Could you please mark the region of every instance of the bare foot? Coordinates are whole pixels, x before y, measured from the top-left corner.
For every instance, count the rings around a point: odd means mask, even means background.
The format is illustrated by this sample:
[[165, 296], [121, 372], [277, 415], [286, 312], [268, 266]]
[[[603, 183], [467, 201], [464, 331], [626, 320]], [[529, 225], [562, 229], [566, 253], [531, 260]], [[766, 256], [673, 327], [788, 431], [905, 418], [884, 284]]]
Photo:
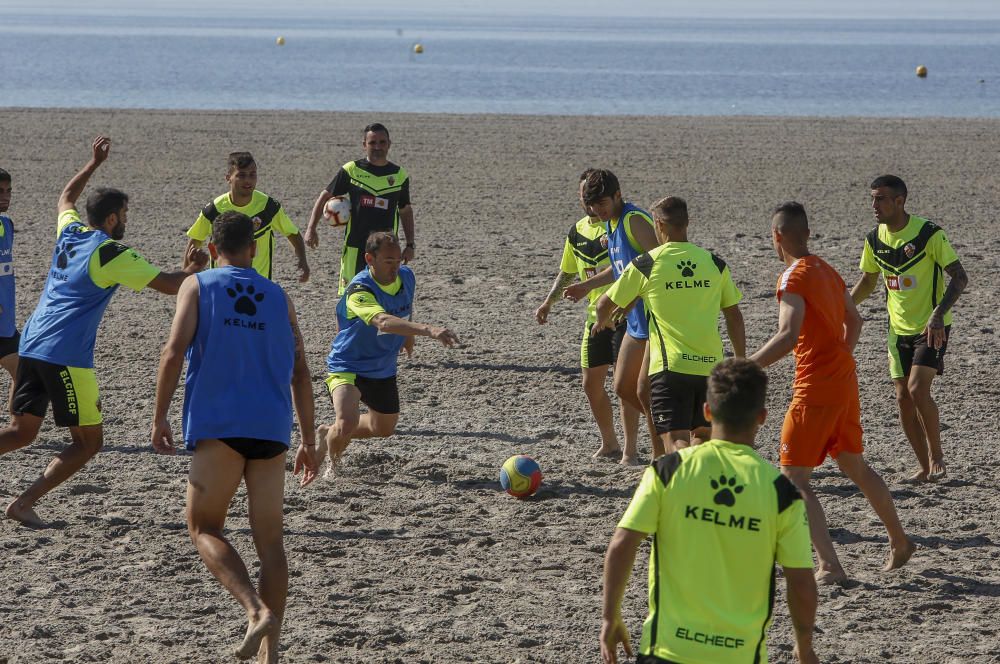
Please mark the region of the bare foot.
[[925, 483], [925, 482], [929, 481], [928, 475], [928, 471], [921, 469], [904, 479], [903, 482], [909, 484]]
[[928, 481], [936, 481], [945, 478], [947, 474], [946, 466], [943, 459], [936, 459], [931, 461], [930, 466], [930, 470], [927, 476]]
[[902, 567], [911, 557], [917, 548], [916, 544], [907, 537], [904, 547], [900, 548], [891, 547], [890, 554], [885, 566], [883, 567], [883, 571], [888, 571]]
[[48, 524], [40, 518], [30, 505], [22, 505], [19, 500], [15, 500], [8, 505], [5, 510], [6, 516], [11, 519], [17, 521], [26, 526], [32, 528], [45, 528]]
[[621, 465], [634, 467], [643, 465], [639, 458], [636, 456], [629, 456], [623, 455], [619, 463]]
[[[318, 468], [323, 466], [325, 460], [328, 452], [327, 435], [330, 427], [327, 425], [322, 425], [317, 428], [316, 439], [317, 449], [316, 451]], [[332, 468], [328, 466], [323, 476], [328, 478], [332, 473]]]
[[238, 659], [245, 660], [258, 655], [262, 641], [271, 630], [275, 629], [278, 625], [276, 618], [270, 611], [266, 610], [260, 612], [257, 620], [249, 620], [246, 635], [241, 645], [236, 649], [235, 654]]
[[842, 586], [846, 584], [848, 580], [846, 573], [842, 570], [826, 570], [820, 569], [814, 574], [817, 585], [840, 585]]
[[605, 448], [603, 446], [591, 456], [595, 459], [608, 458], [616, 458], [620, 456], [622, 451], [620, 447], [613, 448]]

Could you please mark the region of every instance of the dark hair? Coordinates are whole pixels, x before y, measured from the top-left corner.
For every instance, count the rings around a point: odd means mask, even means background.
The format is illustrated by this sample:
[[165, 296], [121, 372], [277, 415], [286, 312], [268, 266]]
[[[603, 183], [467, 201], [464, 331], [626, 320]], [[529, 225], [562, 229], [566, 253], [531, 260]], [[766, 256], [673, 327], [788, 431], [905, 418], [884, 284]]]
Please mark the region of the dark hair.
[[728, 427], [741, 431], [749, 429], [765, 407], [768, 377], [763, 369], [756, 363], [746, 358], [726, 358], [714, 367], [709, 377], [706, 396], [706, 400], [711, 410], [712, 419]]
[[905, 184], [901, 178], [893, 175], [884, 175], [878, 177], [872, 181], [870, 188], [873, 190], [884, 187], [890, 189], [895, 196], [900, 196], [905, 199], [907, 195], [907, 189]]
[[12, 179], [10, 173], [0, 167], [0, 182], [12, 182]]
[[681, 227], [688, 225], [688, 210], [686, 201], [680, 197], [668, 196], [654, 203], [651, 210], [653, 214], [654, 218], [667, 222], [672, 226]]
[[212, 224], [212, 242], [220, 253], [231, 255], [238, 253], [248, 247], [254, 240], [255, 225], [253, 220], [245, 214], [234, 210], [229, 210], [216, 217]]
[[782, 226], [791, 226], [799, 230], [808, 230], [808, 219], [805, 208], [801, 203], [794, 201], [787, 201], [779, 204], [773, 208], [771, 215], [773, 217], [780, 214], [783, 218], [783, 222]]
[[592, 169], [584, 181], [583, 194], [584, 203], [590, 205], [606, 197], [613, 197], [615, 193], [620, 192], [620, 187], [618, 179], [611, 171], [603, 169]]
[[591, 168], [586, 168], [581, 174], [578, 181], [582, 182], [586, 181], [590, 174], [594, 172], [595, 169]]
[[237, 151], [229, 154], [228, 159], [228, 164], [227, 173], [232, 173], [237, 170], [247, 168], [256, 163], [251, 153], [246, 151]]
[[86, 210], [89, 226], [101, 227], [111, 214], [119, 213], [128, 201], [128, 196], [123, 192], [114, 188], [100, 187], [89, 194], [86, 203]]
[[376, 256], [379, 250], [386, 246], [393, 246], [400, 247], [399, 240], [395, 233], [375, 231], [371, 233], [366, 240], [365, 252]]
[[389, 132], [387, 128], [381, 123], [376, 122], [367, 125], [363, 130], [363, 138], [364, 140], [369, 132], [384, 133], [388, 139], [389, 137]]

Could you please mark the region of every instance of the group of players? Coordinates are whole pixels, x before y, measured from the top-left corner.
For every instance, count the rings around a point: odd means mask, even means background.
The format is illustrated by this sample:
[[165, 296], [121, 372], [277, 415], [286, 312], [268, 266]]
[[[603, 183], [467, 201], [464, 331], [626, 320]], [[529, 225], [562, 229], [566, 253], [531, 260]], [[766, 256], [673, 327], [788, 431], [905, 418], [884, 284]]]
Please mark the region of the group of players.
[[[12, 177], [0, 169], [0, 362], [12, 375], [10, 426], [0, 431], [0, 455], [28, 446], [36, 437], [51, 403], [56, 426], [68, 427], [72, 441], [32, 484], [6, 506], [6, 516], [29, 527], [47, 527], [35, 510], [37, 501], [82, 468], [103, 446], [102, 412], [94, 366], [95, 337], [106, 307], [119, 285], [177, 295], [176, 313], [160, 359], [151, 436], [152, 447], [163, 455], [176, 453], [167, 412], [187, 360], [183, 414], [183, 441], [192, 455], [187, 493], [187, 519], [190, 536], [206, 566], [247, 612], [247, 631], [236, 655], [275, 663], [289, 578], [283, 543], [283, 505], [285, 458], [296, 413], [302, 438], [293, 465], [304, 486], [315, 479], [321, 459], [328, 453], [332, 471], [351, 439], [392, 435], [400, 409], [395, 369], [400, 351], [412, 352], [414, 336], [428, 336], [450, 347], [459, 342], [452, 330], [411, 321], [415, 278], [404, 262], [413, 258], [415, 247], [406, 171], [388, 161], [389, 131], [378, 123], [364, 128], [362, 145], [367, 157], [347, 163], [318, 199], [304, 240], [277, 201], [256, 189], [257, 168], [249, 152], [231, 153], [226, 174], [229, 190], [205, 207], [190, 230], [181, 271], [162, 272], [122, 242], [128, 221], [128, 195], [115, 188], [97, 188], [86, 198], [86, 224], [76, 206], [92, 175], [111, 154], [111, 139], [100, 136], [93, 141], [90, 160], [65, 186], [59, 198], [55, 248], [40, 301], [20, 334], [16, 327], [12, 253], [14, 226], [6, 213], [11, 203]], [[344, 245], [336, 333], [327, 360], [327, 387], [336, 412], [333, 425], [315, 428], [312, 384], [293, 302], [270, 276], [274, 235], [286, 235], [296, 253], [299, 281], [310, 278], [305, 246], [318, 244], [316, 227], [323, 205], [332, 194], [350, 194], [354, 208]], [[252, 537], [262, 565], [256, 588], [241, 557], [222, 534], [229, 506], [241, 481], [246, 483]], [[401, 248], [396, 232], [402, 220], [408, 244]], [[370, 407], [362, 416], [360, 401]]]
[[[810, 659], [808, 583], [842, 583], [848, 578], [837, 557], [809, 477], [829, 454], [861, 489], [888, 530], [890, 548], [886, 570], [904, 565], [916, 548], [900, 524], [887, 487], [863, 459], [857, 379], [852, 351], [862, 328], [855, 304], [871, 295], [881, 272], [888, 293], [890, 365], [904, 430], [921, 465], [912, 480], [932, 481], [946, 474], [930, 381], [942, 371], [953, 306], [968, 280], [942, 229], [905, 211], [906, 187], [899, 178], [884, 175], [871, 183], [872, 203], [879, 225], [865, 238], [861, 279], [851, 291], [832, 267], [808, 251], [809, 226], [804, 206], [790, 202], [776, 206], [771, 218], [774, 248], [786, 267], [778, 282], [779, 331], [749, 359], [725, 359], [717, 322], [721, 312], [736, 358], [747, 357], [740, 293], [724, 260], [688, 240], [688, 204], [676, 195], [655, 202], [651, 215], [625, 200], [614, 173], [594, 169], [582, 174], [578, 192], [586, 214], [566, 236], [560, 274], [535, 317], [543, 324], [558, 297], [589, 301], [581, 354], [584, 388], [603, 440], [595, 455], [638, 466], [639, 419], [648, 423], [653, 459], [613, 540], [606, 559], [604, 657], [612, 662], [617, 641], [628, 641], [620, 616], [621, 597], [640, 541], [655, 535], [650, 610], [640, 651], [647, 661], [722, 661], [763, 645], [773, 593], [759, 592], [760, 579], [735, 582], [743, 574], [719, 575], [729, 550], [779, 561], [797, 590], [793, 607], [799, 656]], [[388, 160], [389, 131], [378, 123], [363, 130], [365, 158], [347, 163], [316, 200], [303, 238], [276, 200], [257, 190], [257, 166], [250, 153], [231, 153], [226, 174], [229, 190], [205, 207], [190, 230], [181, 271], [162, 272], [123, 243], [129, 198], [120, 190], [101, 188], [89, 194], [84, 224], [76, 205], [90, 178], [110, 152], [110, 138], [95, 138], [89, 163], [66, 184], [58, 203], [57, 239], [45, 288], [21, 336], [15, 327], [12, 255], [11, 176], [0, 170], [0, 363], [12, 374], [11, 424], [0, 433], [0, 455], [34, 441], [51, 402], [56, 425], [69, 427], [73, 442], [5, 509], [8, 517], [31, 527], [46, 526], [34, 509], [36, 502], [86, 464], [103, 446], [102, 416], [93, 359], [97, 328], [117, 285], [177, 294], [177, 310], [160, 360], [151, 441], [161, 454], [175, 452], [168, 409], [187, 358], [182, 437], [192, 454], [187, 513], [190, 535], [207, 567], [245, 608], [249, 627], [237, 655], [275, 662], [287, 587], [287, 569], [282, 540], [284, 464], [295, 412], [302, 438], [293, 466], [305, 485], [315, 479], [321, 458], [329, 454], [332, 469], [351, 439], [392, 435], [398, 418], [397, 355], [411, 350], [414, 336], [429, 336], [450, 347], [459, 341], [452, 331], [411, 321], [415, 278], [408, 266], [416, 250], [407, 173]], [[352, 217], [345, 234], [336, 311], [338, 330], [327, 359], [327, 385], [336, 414], [332, 425], [315, 428], [312, 391], [294, 306], [281, 287], [271, 280], [274, 237], [285, 235], [295, 251], [299, 281], [310, 278], [305, 248], [318, 245], [317, 225], [329, 197], [346, 194], [352, 199]], [[764, 416], [765, 367], [793, 351], [797, 360], [793, 397], [782, 428], [780, 476], [750, 448]], [[222, 532], [229, 505], [240, 482], [246, 482], [252, 533], [262, 565], [258, 587]], [[708, 611], [701, 622], [656, 608], [675, 604], [690, 584], [704, 582], [741, 609], [722, 617]], [[625, 446], [619, 446], [605, 381], [611, 365], [620, 403]], [[744, 507], [762, 485], [771, 499], [754, 496], [756, 515], [723, 515], [723, 508]], [[732, 634], [712, 634], [742, 610]], [[675, 575], [677, 555], [692, 560], [681, 579]], [[809, 535], [819, 560], [813, 577]], [[403, 247], [395, 234], [401, 221], [407, 242]], [[717, 576], [714, 586], [691, 569]], [[710, 487], [708, 506], [695, 504]], [[237, 365], [241, 380], [227, 379]], [[711, 528], [700, 533], [677, 525]]]
[[[564, 244], [560, 273], [534, 316], [543, 324], [557, 299], [589, 300], [581, 350], [582, 382], [603, 442], [594, 457], [619, 457], [622, 464], [637, 464], [638, 414], [645, 414], [654, 458], [619, 526], [606, 555], [602, 649], [605, 661], [614, 662], [619, 641], [631, 652], [619, 608], [639, 543], [653, 534], [650, 570], [650, 615], [644, 627], [639, 663], [757, 661], [766, 656], [764, 637], [772, 613], [774, 561], [785, 567], [799, 659], [815, 662], [811, 641], [817, 584], [844, 584], [848, 579], [830, 539], [824, 511], [810, 485], [811, 474], [829, 455], [861, 490], [887, 530], [890, 548], [884, 571], [904, 566], [917, 548], [902, 528], [888, 487], [864, 459], [859, 394], [853, 351], [863, 324], [855, 305], [871, 295], [880, 272], [886, 287], [889, 318], [888, 353], [902, 424], [920, 466], [909, 481], [933, 481], [946, 476], [937, 411], [930, 390], [932, 379], [942, 372], [953, 307], [969, 279], [941, 227], [905, 211], [906, 185], [895, 175], [878, 176], [870, 186], [877, 226], [865, 237], [861, 263], [862, 277], [850, 291], [836, 270], [809, 250], [809, 222], [802, 203], [782, 202], [771, 213], [772, 246], [785, 267], [777, 282], [778, 332], [748, 358], [740, 298], [726, 261], [689, 241], [689, 213], [685, 200], [672, 195], [654, 203], [649, 214], [623, 199], [618, 179], [608, 170], [587, 170], [580, 177], [579, 196], [586, 215], [570, 228]], [[784, 418], [780, 441], [780, 476], [751, 448], [765, 416], [766, 367], [794, 352], [796, 367], [792, 400]], [[614, 365], [614, 389], [620, 401], [625, 448], [618, 444], [604, 376]], [[722, 313], [735, 357], [725, 361], [718, 320]], [[814, 575], [810, 540], [818, 558]]]

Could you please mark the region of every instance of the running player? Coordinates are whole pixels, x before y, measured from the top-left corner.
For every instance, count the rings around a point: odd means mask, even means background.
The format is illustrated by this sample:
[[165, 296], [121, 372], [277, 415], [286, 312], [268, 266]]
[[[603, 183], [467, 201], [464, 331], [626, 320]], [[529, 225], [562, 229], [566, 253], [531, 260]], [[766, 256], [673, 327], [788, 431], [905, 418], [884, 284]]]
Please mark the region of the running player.
[[[888, 348], [890, 374], [893, 379], [902, 428], [914, 451], [921, 468], [910, 477], [912, 481], [936, 480], [945, 476], [946, 470], [940, 437], [939, 412], [931, 394], [932, 380], [944, 370], [943, 358], [947, 347], [952, 319], [951, 309], [968, 283], [968, 276], [942, 229], [924, 218], [909, 214], [904, 208], [907, 196], [906, 184], [896, 176], [884, 175], [871, 182], [872, 207], [878, 224], [866, 237], [860, 265], [863, 275], [851, 291], [854, 303], [859, 304], [872, 294], [880, 271], [886, 288], [889, 321]], [[948, 274], [950, 279], [946, 289], [942, 271]]]
[[637, 664], [767, 662], [766, 636], [771, 621], [775, 593], [775, 562], [783, 567], [799, 662], [818, 662], [812, 644], [817, 595], [805, 508], [794, 485], [754, 451], [756, 434], [765, 419], [767, 376], [757, 365], [743, 358], [730, 358], [715, 366], [709, 378], [705, 416], [712, 421], [711, 441], [662, 456], [647, 469], [610, 542], [605, 559], [601, 648], [605, 664], [616, 663], [618, 643], [632, 656], [628, 630], [621, 616], [621, 605], [639, 545], [653, 534], [649, 568], [649, 615], [643, 626]]
[[[618, 278], [631, 260], [640, 254], [651, 250], [658, 245], [651, 218], [646, 212], [623, 199], [618, 179], [611, 171], [601, 169], [591, 171], [582, 186], [583, 203], [597, 218], [605, 221], [610, 265], [594, 276], [564, 288], [564, 297], [575, 302], [586, 296], [595, 288], [608, 285]], [[614, 371], [614, 388], [617, 395], [636, 410], [645, 414], [650, 435], [653, 459], [664, 452], [656, 433], [650, 410], [650, 386], [648, 378], [649, 354], [647, 343], [649, 334], [644, 307], [639, 303], [626, 314], [627, 325], [626, 334], [620, 345]], [[629, 457], [626, 450], [621, 462], [630, 465], [641, 465], [637, 455]]]
[[719, 313], [723, 314], [735, 355], [741, 357], [745, 355], [745, 332], [743, 318], [738, 305], [743, 296], [733, 282], [728, 266], [722, 259], [688, 241], [687, 232], [689, 220], [686, 201], [678, 197], [666, 197], [655, 203], [652, 209], [660, 246], [636, 257], [613, 286], [597, 302], [597, 329], [602, 329], [612, 317], [615, 307], [626, 308], [639, 296], [644, 301], [651, 339], [649, 377], [652, 388], [651, 407], [657, 434], [667, 453], [700, 442], [708, 432], [703, 410], [707, 378], [713, 366], [723, 359], [723, 346], [718, 327]]
[[296, 255], [299, 282], [306, 282], [310, 274], [303, 238], [278, 201], [256, 189], [258, 174], [257, 164], [250, 152], [234, 152], [229, 155], [225, 179], [229, 187], [229, 191], [217, 197], [203, 209], [187, 232], [189, 240], [187, 249], [200, 247], [212, 232], [212, 221], [225, 211], [236, 211], [247, 215], [258, 223], [255, 235], [258, 247], [253, 266], [261, 275], [269, 279], [273, 279], [273, 249], [275, 235], [286, 236]]
[[915, 550], [915, 544], [905, 535], [886, 484], [864, 460], [857, 376], [852, 351], [860, 335], [862, 320], [839, 273], [808, 250], [809, 227], [806, 211], [799, 202], [786, 202], [776, 207], [772, 214], [772, 239], [779, 258], [788, 267], [778, 281], [779, 330], [751, 359], [765, 368], [794, 350], [796, 369], [792, 400], [781, 432], [780, 459], [782, 472], [796, 485], [804, 497], [809, 517], [811, 535], [818, 561], [816, 577], [820, 584], [846, 583], [847, 576], [840, 563], [829, 534], [824, 510], [810, 485], [811, 473], [830, 454], [848, 477], [859, 487], [887, 529], [891, 549], [885, 571], [903, 566]]
[[400, 221], [406, 236], [406, 245], [401, 255], [404, 265], [415, 258], [415, 239], [414, 214], [410, 199], [410, 181], [406, 170], [387, 159], [391, 144], [388, 130], [382, 123], [374, 123], [364, 127], [362, 146], [366, 157], [343, 165], [333, 180], [315, 201], [305, 235], [306, 243], [313, 248], [318, 246], [317, 226], [326, 202], [333, 196], [349, 195], [351, 204], [351, 218], [346, 228], [341, 261], [338, 294], [342, 296], [354, 276], [366, 268], [365, 249], [367, 239], [372, 232], [381, 231], [398, 234]]
[[[621, 416], [625, 441], [624, 454], [618, 443], [614, 422], [612, 405], [604, 386], [609, 366], [613, 364], [625, 334], [626, 324], [620, 323], [617, 327], [592, 334], [591, 329], [596, 319], [595, 302], [607, 287], [593, 289], [588, 295], [587, 315], [581, 346], [581, 364], [584, 390], [603, 442], [593, 458], [622, 456], [623, 462], [638, 456], [636, 443], [639, 413], [624, 400], [620, 400]], [[590, 172], [590, 168], [581, 175], [578, 193], [586, 215], [571, 227], [565, 240], [560, 270], [545, 300], [535, 311], [536, 320], [541, 324], [547, 323], [549, 311], [564, 289], [576, 277], [584, 281], [609, 265], [606, 230], [600, 220], [590, 215], [582, 200], [582, 186]]]
[[65, 186], [58, 203], [57, 240], [48, 277], [34, 313], [26, 323], [19, 347], [20, 357], [12, 406], [12, 424], [0, 432], [0, 455], [29, 445], [37, 436], [51, 400], [56, 426], [69, 427], [73, 442], [54, 459], [41, 476], [7, 506], [5, 515], [32, 527], [46, 526], [32, 508], [39, 499], [82, 468], [103, 446], [102, 414], [93, 358], [98, 327], [108, 302], [122, 283], [138, 292], [147, 286], [165, 294], [176, 294], [186, 276], [203, 268], [209, 257], [192, 246], [185, 255], [186, 269], [170, 273], [162, 272], [120, 241], [125, 235], [129, 197], [118, 189], [98, 188], [88, 196], [86, 210], [89, 226], [82, 223], [75, 204], [93, 173], [109, 156], [111, 140], [99, 135], [92, 144], [92, 158]]
[[[398, 238], [389, 232], [377, 232], [369, 236], [365, 248], [366, 269], [355, 276], [337, 306], [338, 331], [327, 359], [328, 376], [326, 382], [335, 412], [334, 425], [319, 427], [320, 458], [328, 451], [331, 463], [326, 475], [333, 472], [351, 439], [391, 436], [395, 431], [400, 409], [396, 376], [398, 354], [404, 349], [411, 354], [415, 336], [429, 336], [449, 348], [458, 343], [458, 338], [450, 329], [411, 322], [415, 281], [411, 268], [401, 265], [401, 251]], [[360, 415], [359, 401], [369, 406], [366, 414]]]
[[0, 365], [9, 373], [11, 380], [9, 397], [12, 401], [18, 362], [18, 350], [20, 335], [16, 326], [16, 305], [13, 257], [14, 230], [12, 220], [6, 214], [10, 206], [12, 193], [12, 179], [10, 173], [0, 167]]
[[[261, 276], [253, 267], [255, 225], [247, 215], [230, 210], [214, 218], [209, 248], [218, 266], [184, 282], [178, 295], [176, 314], [160, 359], [151, 440], [157, 453], [175, 454], [168, 412], [187, 354], [188, 360], [183, 413], [183, 435], [187, 450], [193, 451], [187, 493], [187, 519], [190, 536], [207, 568], [246, 610], [248, 625], [245, 639], [235, 654], [242, 659], [257, 656], [259, 662], [277, 662], [279, 637], [287, 595], [288, 574], [283, 542], [283, 498], [286, 451], [290, 444], [293, 400], [303, 438], [294, 463], [294, 473], [304, 470], [302, 485], [313, 481], [316, 469], [313, 392], [294, 307], [280, 286]], [[255, 590], [241, 557], [223, 534], [224, 522], [240, 482], [245, 480], [251, 533], [261, 565], [259, 590]], [[234, 381], [231, 367], [240, 367], [239, 379]]]

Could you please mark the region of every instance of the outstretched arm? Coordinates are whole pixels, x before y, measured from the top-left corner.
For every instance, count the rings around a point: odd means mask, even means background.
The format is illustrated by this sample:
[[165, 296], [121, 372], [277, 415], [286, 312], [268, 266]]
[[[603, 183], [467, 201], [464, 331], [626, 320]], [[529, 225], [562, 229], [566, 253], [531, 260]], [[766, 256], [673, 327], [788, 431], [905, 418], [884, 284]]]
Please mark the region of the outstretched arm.
[[563, 298], [576, 302], [587, 296], [591, 290], [610, 284], [615, 281], [611, 265], [587, 280], [570, 285], [563, 290]]
[[723, 308], [722, 312], [725, 319], [728, 335], [733, 346], [735, 357], [745, 357], [746, 351], [746, 343], [744, 319], [738, 305], [731, 305], [733, 306]]
[[382, 333], [395, 334], [403, 336], [427, 336], [439, 341], [447, 347], [452, 347], [460, 342], [456, 334], [445, 327], [436, 327], [424, 324], [412, 322], [386, 313], [378, 313], [370, 320], [369, 324], [375, 327]]
[[760, 349], [750, 358], [762, 367], [766, 367], [776, 362], [793, 350], [797, 341], [805, 313], [805, 303], [802, 297], [796, 294], [787, 292], [782, 294], [779, 309], [779, 320], [777, 333]]
[[936, 349], [941, 347], [945, 342], [944, 317], [955, 303], [968, 284], [968, 276], [960, 262], [956, 260], [943, 269], [948, 273], [950, 280], [941, 301], [932, 313], [925, 331], [930, 346]]
[[853, 300], [856, 305], [861, 303], [870, 296], [876, 287], [878, 274], [877, 272], [864, 272], [859, 280], [851, 290], [851, 295]]
[[630, 577], [638, 548], [648, 534], [619, 527], [615, 531], [606, 553], [604, 565], [604, 580], [601, 637], [601, 650], [603, 662], [607, 664], [617, 664], [617, 646], [621, 643], [627, 656], [632, 656], [629, 633], [621, 615], [621, 607], [628, 581]]
[[178, 294], [176, 310], [168, 339], [162, 350], [156, 384], [155, 408], [151, 432], [151, 440], [154, 450], [163, 454], [174, 454], [175, 450], [170, 426], [167, 420], [170, 403], [179, 381], [184, 362], [185, 353], [197, 329], [199, 289], [197, 279], [185, 283]]
[[560, 271], [553, 283], [543, 303], [535, 310], [535, 317], [539, 324], [543, 324], [547, 322], [547, 317], [552, 305], [560, 296], [563, 289], [570, 284], [575, 277], [575, 274]]
[[65, 186], [59, 198], [58, 209], [59, 214], [70, 209], [75, 209], [77, 201], [87, 184], [91, 176], [96, 170], [108, 157], [112, 139], [104, 136], [97, 136], [94, 140], [92, 146], [92, 156], [90, 160]]
[[151, 288], [165, 294], [172, 295], [178, 293], [182, 285], [189, 276], [202, 270], [208, 264], [208, 254], [191, 241], [185, 254], [183, 269], [173, 272], [161, 272], [147, 285]]

